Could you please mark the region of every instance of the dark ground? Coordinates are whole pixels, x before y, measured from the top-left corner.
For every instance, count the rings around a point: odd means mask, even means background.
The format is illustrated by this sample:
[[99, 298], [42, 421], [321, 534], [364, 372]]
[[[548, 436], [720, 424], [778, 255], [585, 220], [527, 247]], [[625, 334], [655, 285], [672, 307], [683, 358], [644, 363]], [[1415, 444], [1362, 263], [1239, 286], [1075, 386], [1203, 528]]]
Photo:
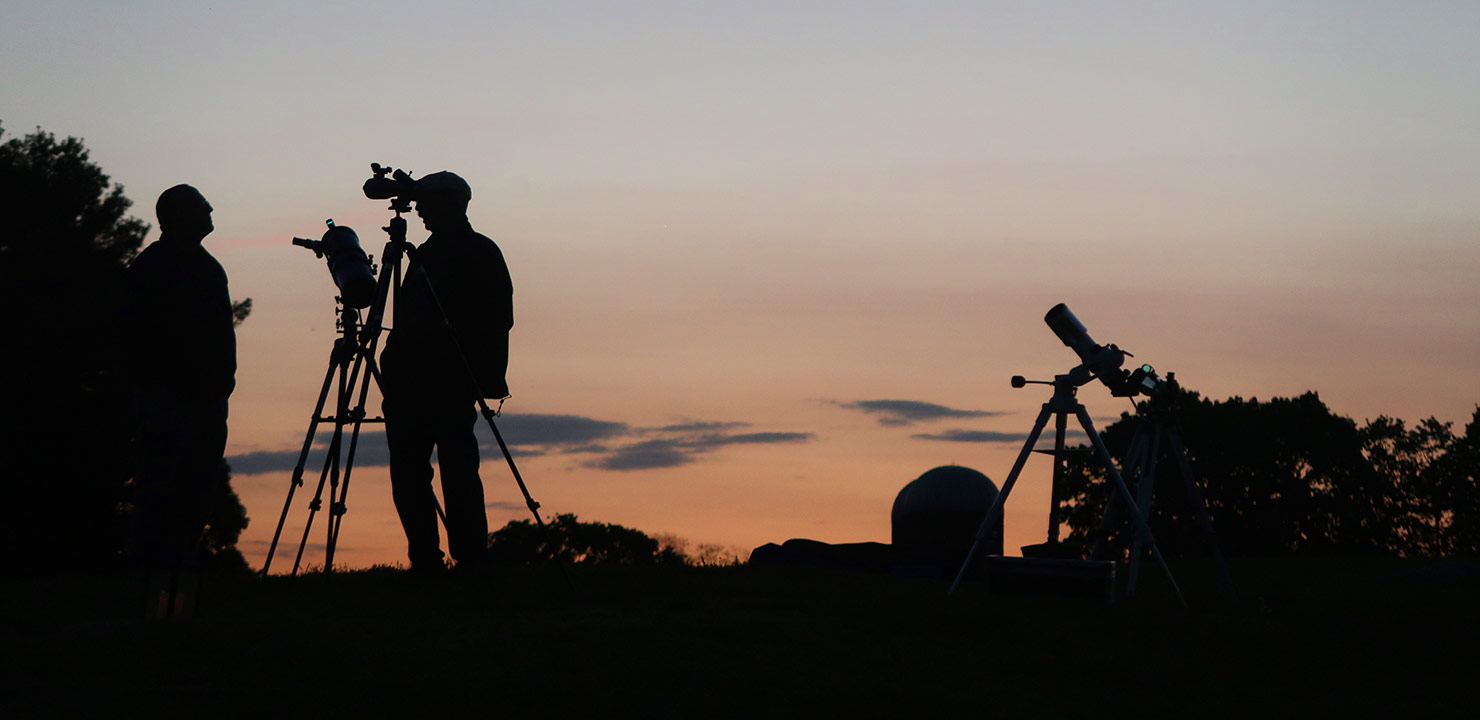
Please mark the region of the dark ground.
[[403, 710], [476, 712], [493, 716], [784, 717], [1039, 717], [1246, 716], [1468, 716], [1477, 701], [1477, 603], [1480, 587], [1472, 566], [1361, 560], [1303, 559], [1238, 563], [1241, 599], [1221, 602], [1199, 566], [1178, 570], [1194, 610], [1177, 611], [1149, 574], [1141, 597], [1106, 606], [1082, 601], [992, 597], [973, 592], [947, 599], [940, 583], [814, 572], [797, 574], [757, 568], [583, 569], [571, 572], [579, 590], [569, 592], [553, 568], [520, 569], [494, 579], [449, 577], [426, 580], [388, 569], [295, 578], [216, 578], [198, 618], [161, 621], [138, 620], [141, 588], [124, 577], [8, 578], [0, 603], [0, 716], [52, 715], [137, 716], [387, 715]]

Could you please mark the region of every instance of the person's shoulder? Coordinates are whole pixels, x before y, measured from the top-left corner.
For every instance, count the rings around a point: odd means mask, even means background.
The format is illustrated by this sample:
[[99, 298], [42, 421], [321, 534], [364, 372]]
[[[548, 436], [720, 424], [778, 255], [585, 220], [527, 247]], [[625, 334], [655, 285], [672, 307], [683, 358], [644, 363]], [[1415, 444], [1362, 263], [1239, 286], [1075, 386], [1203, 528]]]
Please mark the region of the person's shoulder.
[[212, 272], [224, 275], [224, 268], [216, 258], [207, 250], [202, 245], [199, 249], [199, 261]]
[[502, 262], [503, 258], [501, 250], [495, 241], [485, 235], [476, 231], [471, 231], [467, 237], [468, 243], [471, 247], [475, 248], [479, 254], [489, 258], [497, 258], [498, 261]]
[[200, 245], [182, 245], [157, 239], [138, 253], [128, 267], [127, 274], [132, 277], [140, 278], [158, 275], [182, 276], [203, 275], [225, 277], [225, 272], [218, 260]]
[[163, 243], [156, 239], [147, 245], [135, 255], [131, 265], [147, 264], [158, 261], [161, 257], [167, 254], [168, 250]]
[[137, 274], [153, 272], [175, 261], [170, 248], [159, 240], [155, 240], [138, 253], [130, 263], [127, 270], [131, 274]]

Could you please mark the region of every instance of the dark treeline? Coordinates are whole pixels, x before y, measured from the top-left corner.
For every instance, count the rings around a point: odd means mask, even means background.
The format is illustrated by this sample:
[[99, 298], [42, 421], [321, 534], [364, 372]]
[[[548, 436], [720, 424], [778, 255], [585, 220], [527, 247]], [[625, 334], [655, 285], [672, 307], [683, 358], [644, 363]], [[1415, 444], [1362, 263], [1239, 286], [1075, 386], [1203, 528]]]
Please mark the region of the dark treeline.
[[[0, 523], [8, 556], [0, 572], [38, 572], [108, 569], [124, 565], [130, 536], [134, 422], [129, 388], [119, 365], [116, 305], [124, 271], [142, 246], [150, 225], [126, 215], [132, 203], [95, 163], [79, 138], [60, 140], [42, 130], [0, 143], [0, 196], [4, 202], [5, 228], [0, 234], [0, 305], [6, 314], [5, 343], [0, 362], [6, 393], [0, 408], [0, 471], [6, 493]], [[228, 483], [228, 468], [223, 465], [205, 541], [214, 566], [226, 568], [247, 567], [235, 544], [247, 521], [244, 509]], [[250, 310], [248, 300], [234, 307], [238, 323]]]
[[574, 514], [559, 514], [546, 523], [543, 529], [530, 520], [511, 521], [502, 528], [489, 534], [489, 560], [498, 565], [545, 564], [556, 561], [566, 565], [581, 564], [604, 565], [683, 565], [689, 559], [674, 547], [665, 547], [657, 540], [640, 531], [619, 525], [597, 522], [580, 522]]
[[[1449, 424], [1430, 418], [1410, 427], [1400, 420], [1382, 416], [1363, 425], [1330, 411], [1313, 391], [1295, 398], [1208, 400], [1191, 391], [1177, 390], [1151, 401], [1150, 410], [1180, 427], [1193, 472], [1203, 488], [1222, 550], [1233, 555], [1260, 556], [1325, 553], [1430, 556], [1475, 555], [1480, 552], [1480, 496], [1477, 492], [1477, 470], [1480, 466], [1480, 406], [1461, 434]], [[1170, 556], [1203, 554], [1206, 546], [1170, 449], [1164, 445], [1159, 455], [1150, 525], [1162, 550]], [[1065, 493], [1070, 542], [1089, 544], [1100, 522], [1110, 486], [1100, 465], [1087, 450], [1069, 456]], [[1128, 414], [1101, 431], [1108, 448], [1121, 459], [1134, 437], [1137, 420]], [[1110, 528], [1111, 547], [1124, 554], [1131, 534], [1123, 517]]]

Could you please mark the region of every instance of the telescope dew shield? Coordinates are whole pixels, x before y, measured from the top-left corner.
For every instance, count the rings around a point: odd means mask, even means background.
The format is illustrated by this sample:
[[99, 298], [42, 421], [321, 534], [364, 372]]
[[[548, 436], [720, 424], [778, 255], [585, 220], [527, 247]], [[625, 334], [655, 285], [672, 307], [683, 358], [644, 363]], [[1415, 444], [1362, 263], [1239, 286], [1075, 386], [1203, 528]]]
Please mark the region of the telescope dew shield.
[[332, 226], [323, 235], [319, 248], [326, 257], [331, 276], [341, 293], [341, 299], [347, 306], [358, 309], [370, 306], [376, 297], [377, 282], [367, 255], [362, 248], [355, 232], [348, 227]]

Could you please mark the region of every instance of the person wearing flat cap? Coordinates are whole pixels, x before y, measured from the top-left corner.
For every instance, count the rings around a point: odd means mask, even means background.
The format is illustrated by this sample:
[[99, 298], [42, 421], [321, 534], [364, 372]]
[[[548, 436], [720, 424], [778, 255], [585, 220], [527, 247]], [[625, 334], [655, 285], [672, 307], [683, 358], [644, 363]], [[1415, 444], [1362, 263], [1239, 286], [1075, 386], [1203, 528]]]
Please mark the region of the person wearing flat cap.
[[441, 474], [449, 554], [459, 570], [480, 570], [486, 565], [488, 528], [474, 427], [478, 421], [477, 398], [501, 399], [509, 396], [506, 381], [510, 331], [513, 325], [512, 284], [502, 251], [491, 239], [473, 230], [466, 214], [472, 190], [462, 178], [445, 170], [417, 180], [415, 187], [416, 211], [431, 235], [413, 253], [394, 306], [393, 325], [381, 357], [386, 428], [393, 499], [408, 541], [408, 554], [412, 571], [431, 572], [446, 568], [440, 544], [430, 456], [435, 447]]

